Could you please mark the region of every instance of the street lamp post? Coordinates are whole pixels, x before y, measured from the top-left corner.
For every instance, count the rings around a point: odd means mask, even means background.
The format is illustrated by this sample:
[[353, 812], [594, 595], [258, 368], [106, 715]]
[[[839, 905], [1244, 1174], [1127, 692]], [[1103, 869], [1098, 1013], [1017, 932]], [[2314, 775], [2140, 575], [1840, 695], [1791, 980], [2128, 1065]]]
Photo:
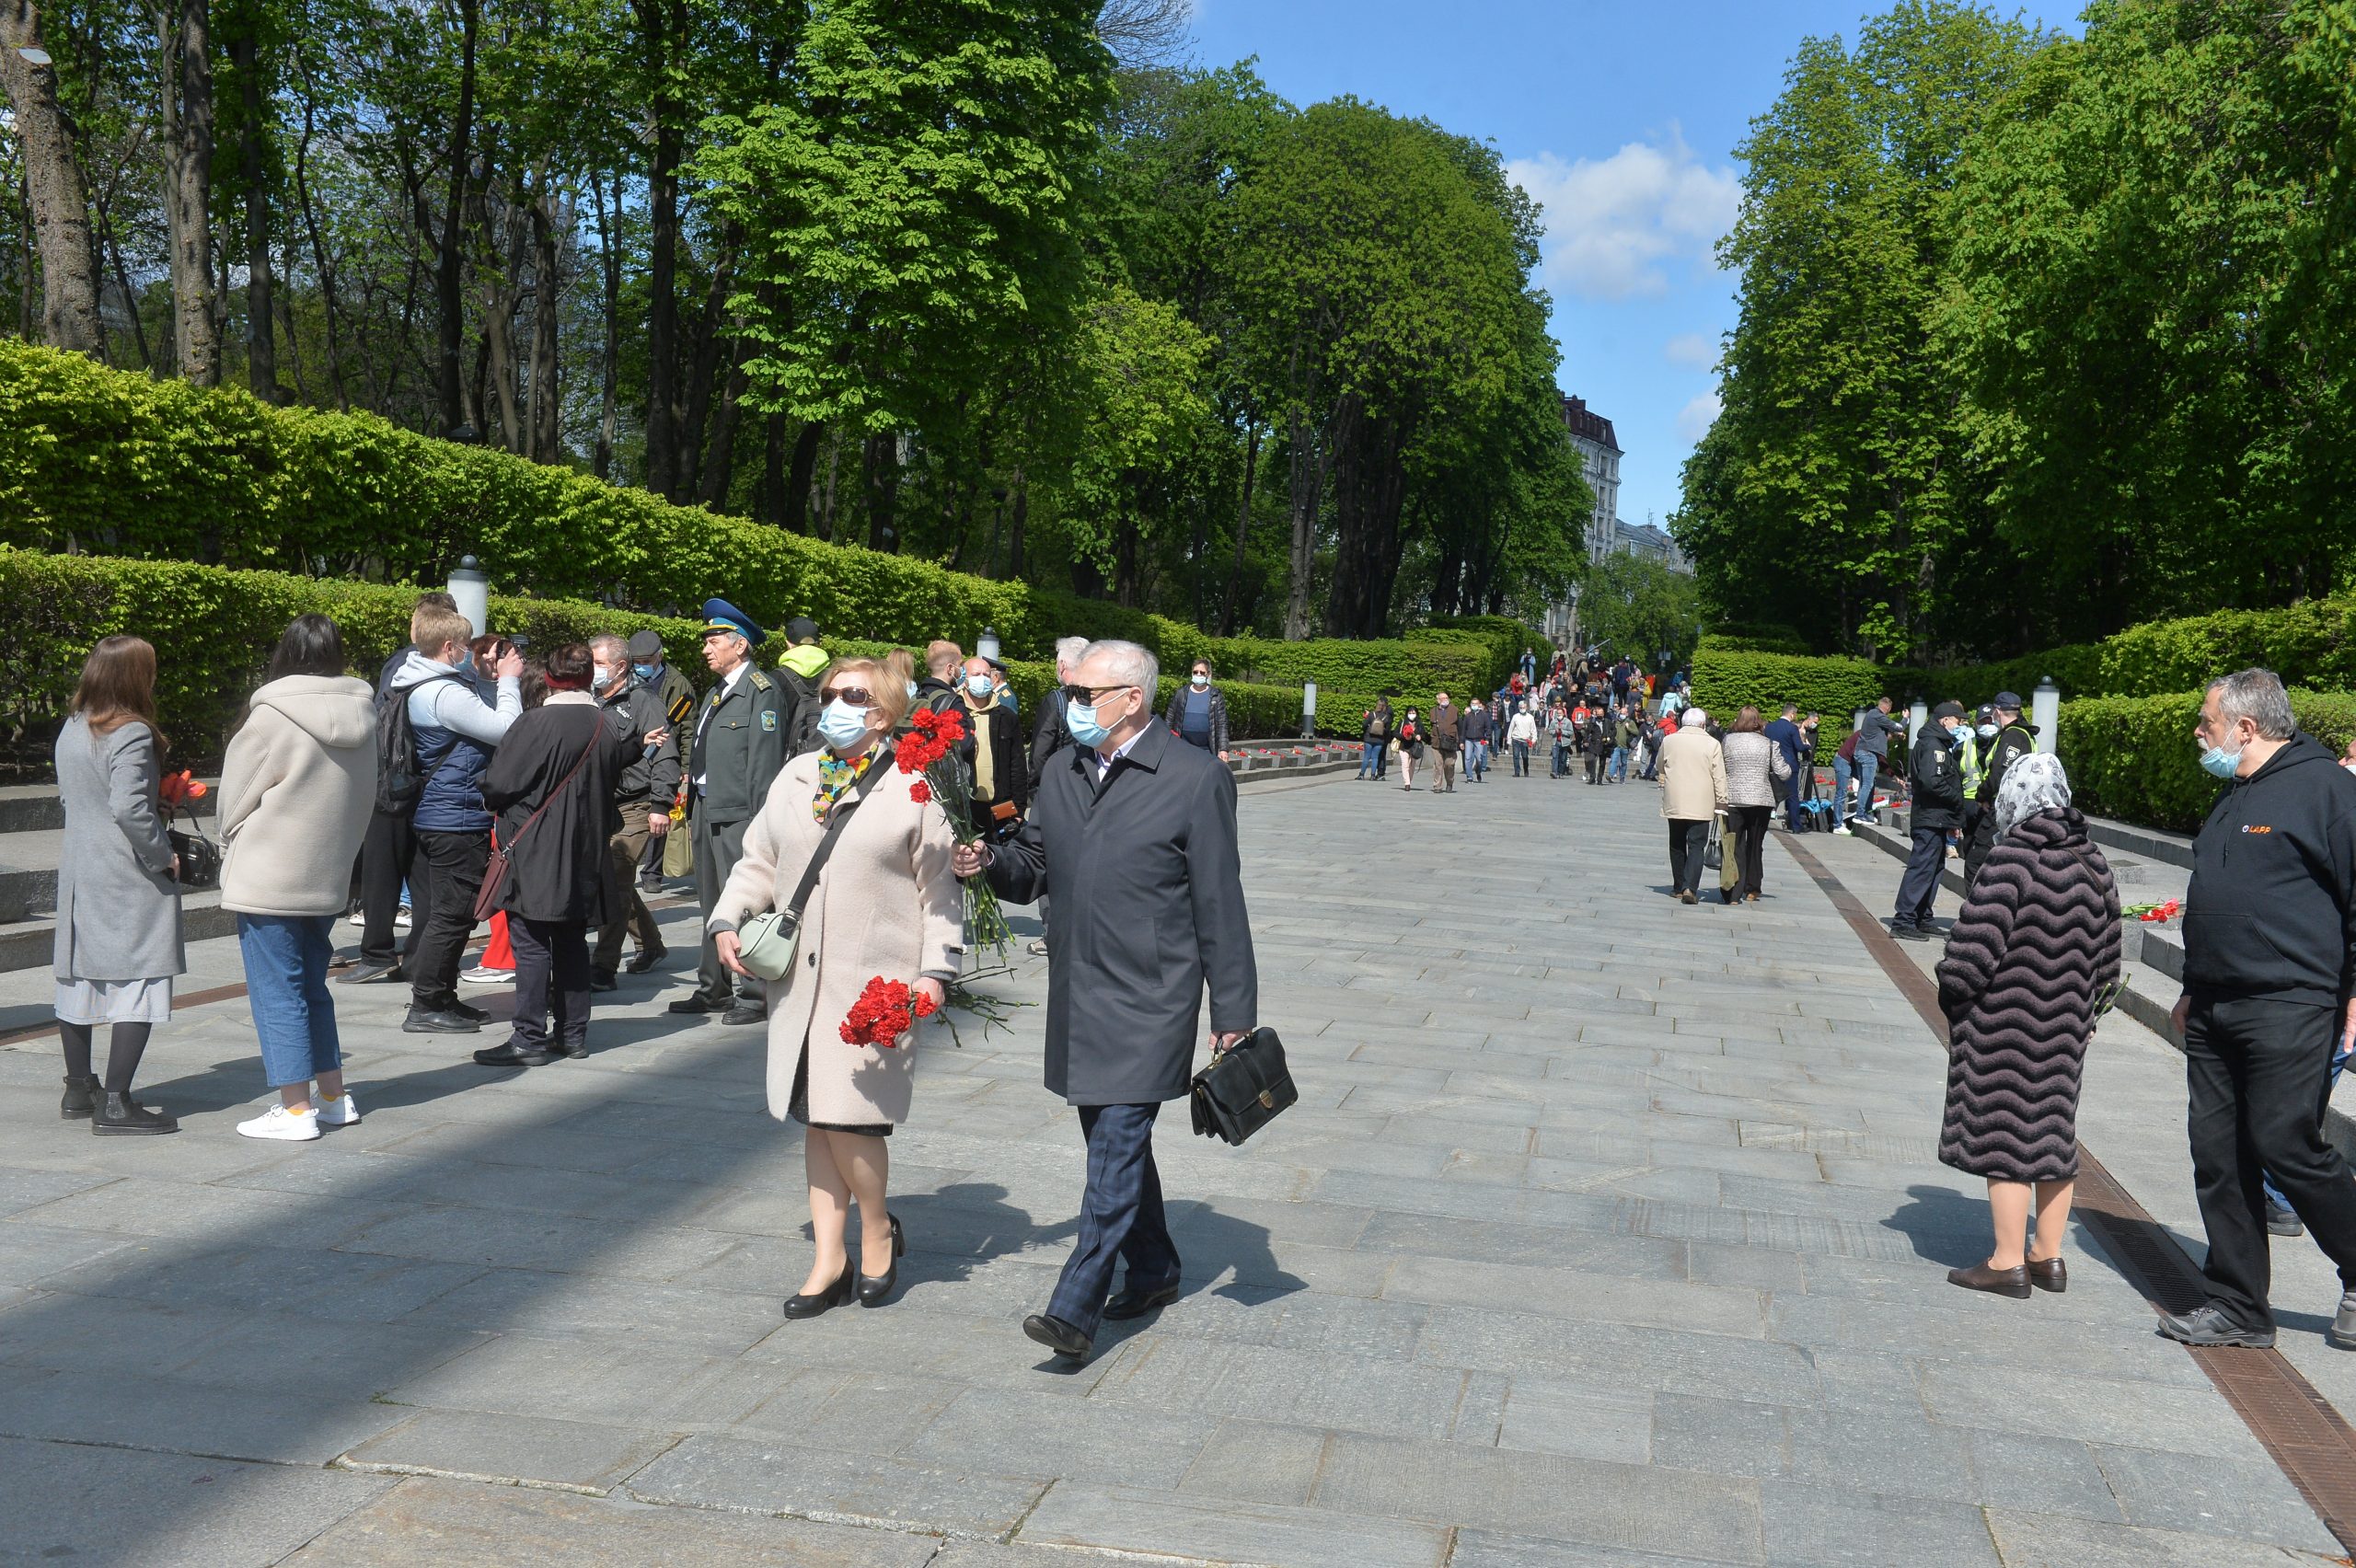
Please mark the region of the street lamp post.
[[2052, 677], [2049, 674], [2042, 677], [2031, 695], [2033, 725], [2039, 749], [2058, 753], [2058, 711], [2062, 694]]
[[488, 608], [489, 579], [476, 557], [470, 554], [462, 557], [457, 566], [450, 572], [446, 586], [459, 611], [468, 617], [475, 636], [482, 636], [488, 629]]

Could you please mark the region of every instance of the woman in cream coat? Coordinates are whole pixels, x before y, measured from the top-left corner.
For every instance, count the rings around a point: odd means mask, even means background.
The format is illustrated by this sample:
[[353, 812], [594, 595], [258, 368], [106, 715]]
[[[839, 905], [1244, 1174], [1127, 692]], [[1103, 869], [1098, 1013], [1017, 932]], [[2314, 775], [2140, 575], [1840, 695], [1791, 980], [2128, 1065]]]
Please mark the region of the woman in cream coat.
[[[709, 922], [722, 963], [742, 974], [736, 928], [754, 914], [787, 906], [830, 821], [847, 807], [850, 812], [808, 904], [792, 972], [767, 987], [768, 1016], [768, 1099], [771, 1115], [802, 1121], [816, 1255], [802, 1290], [783, 1304], [787, 1318], [813, 1317], [857, 1296], [864, 1307], [881, 1306], [894, 1287], [903, 1239], [886, 1206], [889, 1133], [909, 1113], [914, 1061], [912, 1034], [887, 1048], [843, 1043], [837, 1030], [872, 978], [901, 980], [941, 1002], [960, 964], [963, 935], [963, 895], [950, 867], [954, 837], [941, 808], [911, 795], [915, 777], [895, 771], [887, 740], [909, 709], [907, 686], [874, 660], [845, 660], [831, 665], [820, 683], [822, 748], [791, 759], [745, 836], [744, 851]], [[846, 1248], [848, 1205], [854, 1198], [861, 1218], [860, 1259], [886, 1261], [877, 1275], [856, 1275]], [[888, 772], [849, 804], [872, 767]]]

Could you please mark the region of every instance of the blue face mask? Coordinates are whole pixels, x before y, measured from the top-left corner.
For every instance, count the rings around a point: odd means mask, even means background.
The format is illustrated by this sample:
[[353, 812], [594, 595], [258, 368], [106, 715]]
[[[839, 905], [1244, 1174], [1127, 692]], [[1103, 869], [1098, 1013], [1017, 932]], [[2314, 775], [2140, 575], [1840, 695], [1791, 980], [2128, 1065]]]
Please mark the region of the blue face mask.
[[990, 677], [982, 675], [972, 675], [967, 677], [966, 684], [968, 691], [976, 698], [987, 698], [994, 688], [993, 683]]
[[1067, 709], [1067, 724], [1076, 743], [1082, 747], [1092, 748], [1099, 745], [1110, 733], [1110, 730], [1099, 722], [1094, 705], [1069, 704]]
[[817, 721], [816, 727], [821, 737], [831, 747], [839, 753], [858, 745], [867, 735], [869, 709], [851, 705], [837, 698], [827, 705]]
[[2227, 751], [2221, 747], [2212, 746], [2203, 753], [2200, 760], [2201, 767], [2210, 774], [2221, 779], [2231, 779], [2236, 776], [2243, 755], [2240, 750]]
[[471, 649], [462, 652], [454, 667], [457, 670], [463, 672], [471, 670], [475, 667]]
[[636, 679], [641, 683], [653, 683], [657, 677], [660, 666], [651, 663], [635, 663], [630, 666]]

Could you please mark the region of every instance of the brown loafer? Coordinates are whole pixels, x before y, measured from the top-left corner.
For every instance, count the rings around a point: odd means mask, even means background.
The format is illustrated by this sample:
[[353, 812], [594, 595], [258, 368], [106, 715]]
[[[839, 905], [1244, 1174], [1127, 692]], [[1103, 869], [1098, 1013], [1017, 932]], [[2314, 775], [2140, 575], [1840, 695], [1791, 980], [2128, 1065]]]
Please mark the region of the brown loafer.
[[1947, 1277], [1950, 1283], [1965, 1288], [2024, 1299], [2030, 1296], [2029, 1274], [2026, 1265], [2006, 1269], [1995, 1269], [1984, 1263], [1951, 1270]]
[[2055, 1293], [2064, 1292], [2067, 1287], [2067, 1273], [2063, 1258], [2057, 1254], [2053, 1259], [2043, 1261], [2028, 1259], [2025, 1264], [2029, 1283], [2038, 1288]]

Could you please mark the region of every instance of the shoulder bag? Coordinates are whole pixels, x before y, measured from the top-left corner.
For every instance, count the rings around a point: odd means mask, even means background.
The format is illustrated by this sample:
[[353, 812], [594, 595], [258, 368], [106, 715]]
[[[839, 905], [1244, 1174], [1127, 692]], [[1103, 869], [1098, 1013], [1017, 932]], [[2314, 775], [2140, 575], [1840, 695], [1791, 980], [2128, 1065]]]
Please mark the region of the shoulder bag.
[[473, 909], [476, 922], [487, 920], [498, 908], [509, 870], [512, 854], [546, 811], [571, 786], [605, 733], [606, 710], [600, 709], [592, 733], [574, 764], [539, 807], [536, 808], [509, 842], [497, 843], [491, 851]]
[[834, 809], [825, 831], [786, 908], [757, 913], [740, 924], [738, 963], [748, 973], [765, 981], [782, 980], [790, 971], [796, 954], [804, 912], [824, 868], [850, 814], [865, 795], [889, 769], [894, 748], [886, 743], [851, 793]]
[[1189, 1095], [1193, 1129], [1198, 1136], [1214, 1136], [1237, 1147], [1298, 1101], [1297, 1090], [1288, 1072], [1281, 1043], [1273, 1028], [1261, 1027], [1233, 1046], [1214, 1055], [1212, 1061], [1191, 1079]]

